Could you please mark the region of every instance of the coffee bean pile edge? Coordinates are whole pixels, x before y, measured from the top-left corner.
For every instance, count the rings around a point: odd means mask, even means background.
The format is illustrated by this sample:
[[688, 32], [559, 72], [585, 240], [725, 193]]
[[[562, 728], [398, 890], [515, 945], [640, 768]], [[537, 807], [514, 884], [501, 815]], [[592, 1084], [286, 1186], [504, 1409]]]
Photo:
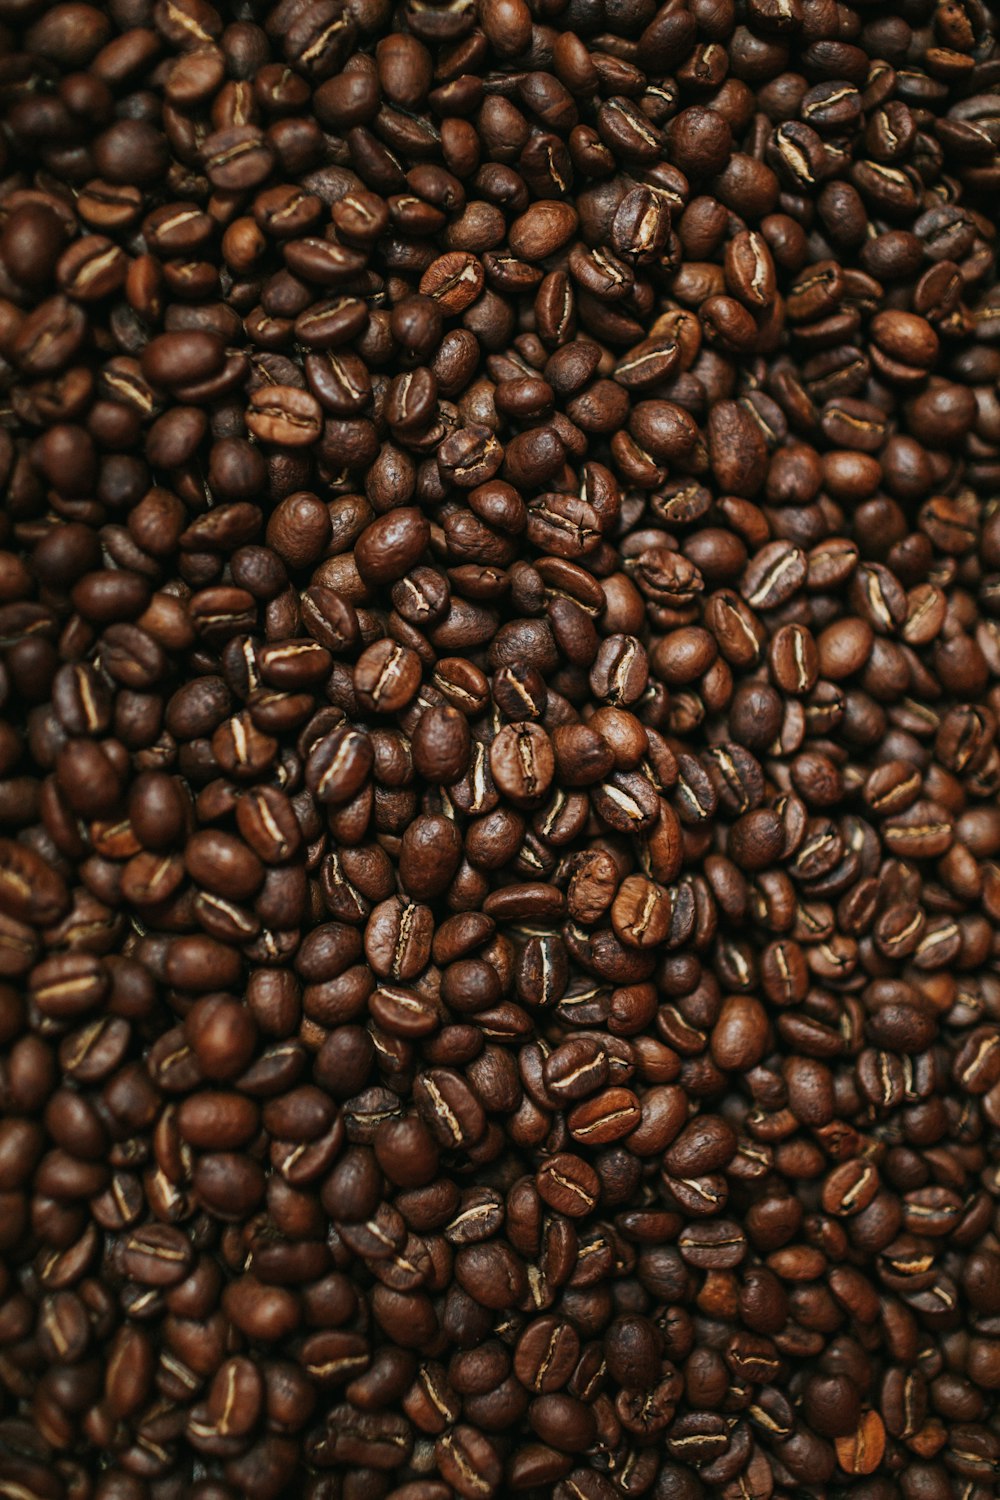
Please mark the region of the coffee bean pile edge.
[[205, 0], [0, 1], [0, 1401], [0, 1498], [16, 1500], [994, 1500], [1000, 1480], [1000, 297], [995, 278], [1000, 91], [996, 14], [978, 0], [404, 0], [252, 0], [216, 8]]

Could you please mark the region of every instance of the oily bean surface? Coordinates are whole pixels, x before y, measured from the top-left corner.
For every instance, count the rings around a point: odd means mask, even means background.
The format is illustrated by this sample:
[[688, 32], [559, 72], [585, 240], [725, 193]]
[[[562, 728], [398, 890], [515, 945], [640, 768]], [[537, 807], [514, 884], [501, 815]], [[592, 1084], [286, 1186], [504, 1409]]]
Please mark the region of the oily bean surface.
[[1000, 130], [997, 7], [979, 0], [259, 0], [0, 1], [0, 1500], [993, 1500], [1000, 1480], [1000, 293], [996, 270]]

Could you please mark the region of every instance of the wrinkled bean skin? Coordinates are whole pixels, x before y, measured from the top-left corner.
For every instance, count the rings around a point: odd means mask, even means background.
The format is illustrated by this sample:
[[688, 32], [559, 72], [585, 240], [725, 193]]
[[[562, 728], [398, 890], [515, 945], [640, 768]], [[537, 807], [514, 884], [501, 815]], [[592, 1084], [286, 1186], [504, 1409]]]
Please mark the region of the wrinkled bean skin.
[[996, 6], [971, 0], [265, 0], [0, 0], [0, 1500], [990, 1500], [1000, 1488], [1000, 296], [996, 273], [1000, 108]]

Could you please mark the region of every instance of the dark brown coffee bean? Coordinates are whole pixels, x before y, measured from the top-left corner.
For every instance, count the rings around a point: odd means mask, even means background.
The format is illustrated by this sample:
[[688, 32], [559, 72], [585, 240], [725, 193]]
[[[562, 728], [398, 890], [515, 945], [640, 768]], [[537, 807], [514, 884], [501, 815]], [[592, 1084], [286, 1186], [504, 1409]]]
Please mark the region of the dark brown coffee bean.
[[538, 1394], [558, 1390], [564, 1386], [576, 1366], [580, 1351], [579, 1340], [571, 1324], [550, 1315], [535, 1320], [525, 1328], [518, 1341], [514, 1356], [514, 1370], [522, 1384], [529, 1390]]
[[593, 1211], [600, 1197], [600, 1185], [598, 1177], [591, 1167], [580, 1158], [567, 1153], [558, 1153], [543, 1164], [536, 1175], [538, 1191], [551, 1207], [571, 1218], [583, 1217]]
[[193, 1250], [187, 1238], [179, 1229], [166, 1225], [151, 1225], [143, 1229], [132, 1230], [121, 1243], [121, 1263], [124, 1274], [144, 1286], [153, 1287], [174, 1286], [185, 1279], [193, 1259]]
[[435, 1455], [441, 1472], [457, 1493], [469, 1500], [474, 1500], [478, 1497], [491, 1497], [497, 1494], [502, 1474], [500, 1461], [492, 1444], [476, 1429], [460, 1424], [439, 1438], [435, 1446]]
[[536, 204], [511, 225], [509, 239], [510, 247], [516, 255], [528, 261], [542, 261], [562, 247], [575, 232], [578, 220], [577, 214], [569, 204], [553, 200]]
[[371, 713], [394, 713], [400, 711], [414, 696], [419, 686], [421, 673], [420, 662], [415, 653], [385, 638], [367, 648], [357, 662], [354, 672], [354, 687], [359, 703]]
[[429, 539], [429, 529], [425, 519], [419, 511], [404, 508], [373, 522], [360, 534], [355, 551], [357, 565], [363, 577], [373, 584], [391, 582], [404, 576], [419, 558]]
[[490, 752], [490, 767], [495, 783], [515, 805], [528, 807], [538, 805], [545, 797], [551, 784], [555, 766], [552, 747], [546, 732], [539, 725], [524, 722], [506, 726], [493, 742]]
[[43, 859], [30, 848], [5, 839], [0, 841], [0, 907], [6, 916], [33, 926], [49, 926], [64, 915], [69, 905], [69, 896], [64, 882], [57, 872], [46, 864]]
[[603, 1145], [627, 1135], [639, 1124], [641, 1110], [638, 1098], [629, 1089], [605, 1089], [579, 1104], [567, 1114], [567, 1125], [570, 1135], [579, 1143]]

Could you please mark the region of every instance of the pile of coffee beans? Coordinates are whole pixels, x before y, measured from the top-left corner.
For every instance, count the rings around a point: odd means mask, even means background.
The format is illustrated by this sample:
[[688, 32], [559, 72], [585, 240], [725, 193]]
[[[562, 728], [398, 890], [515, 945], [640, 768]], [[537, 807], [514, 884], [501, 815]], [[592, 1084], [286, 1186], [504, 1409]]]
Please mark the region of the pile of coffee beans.
[[994, 1500], [1000, 1476], [1000, 294], [995, 275], [1000, 158], [1000, 46], [983, 0], [318, 0], [0, 0], [0, 1354], [0, 1500]]

